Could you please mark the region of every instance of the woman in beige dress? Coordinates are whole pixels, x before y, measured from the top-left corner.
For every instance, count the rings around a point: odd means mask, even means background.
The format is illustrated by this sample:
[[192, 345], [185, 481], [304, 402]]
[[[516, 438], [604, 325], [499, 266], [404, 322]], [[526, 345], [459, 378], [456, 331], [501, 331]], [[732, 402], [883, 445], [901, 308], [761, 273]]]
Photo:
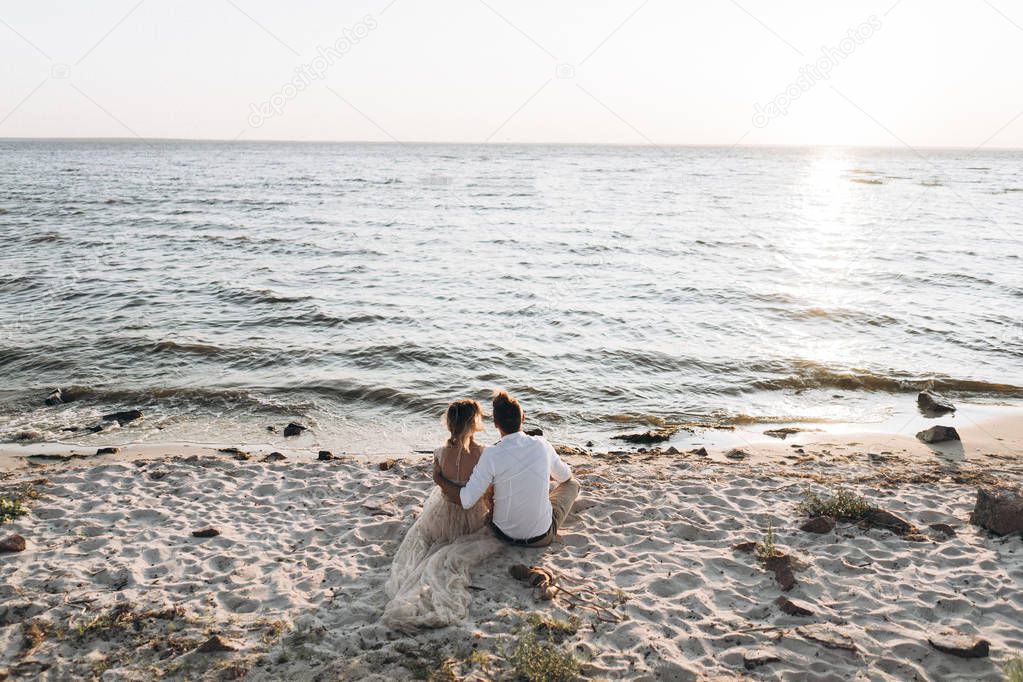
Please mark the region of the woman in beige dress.
[[[470, 569], [498, 549], [500, 544], [488, 529], [487, 518], [492, 502], [492, 494], [486, 495], [468, 511], [447, 501], [435, 486], [424, 503], [423, 510], [404, 538], [395, 556], [385, 588], [389, 600], [382, 618], [384, 623], [395, 629], [410, 630], [422, 627], [442, 627], [465, 618], [470, 601], [468, 589]], [[475, 434], [483, 430], [482, 409], [477, 401], [461, 400], [450, 404], [443, 419], [450, 435], [444, 445], [434, 451], [434, 459], [446, 478], [459, 483], [466, 482], [484, 450], [475, 440]]]

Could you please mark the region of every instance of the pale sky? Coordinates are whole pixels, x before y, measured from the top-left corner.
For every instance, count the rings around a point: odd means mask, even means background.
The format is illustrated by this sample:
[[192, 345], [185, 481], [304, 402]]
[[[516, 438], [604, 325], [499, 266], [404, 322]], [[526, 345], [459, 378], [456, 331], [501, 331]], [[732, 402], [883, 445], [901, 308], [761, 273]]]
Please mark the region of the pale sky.
[[94, 0], [90, 2], [0, 0], [0, 137], [154, 137], [167, 138], [660, 144], [1023, 147], [1023, 6], [1008, 0], [913, 0], [843, 3], [802, 0], [622, 0], [586, 3], [575, 0], [288, 0]]

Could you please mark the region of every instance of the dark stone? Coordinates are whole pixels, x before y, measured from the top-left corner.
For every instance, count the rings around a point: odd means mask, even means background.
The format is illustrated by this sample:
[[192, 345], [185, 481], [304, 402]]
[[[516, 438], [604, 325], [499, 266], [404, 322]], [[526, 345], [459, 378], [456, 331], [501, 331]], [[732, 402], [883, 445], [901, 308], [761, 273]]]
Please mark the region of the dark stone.
[[985, 658], [989, 656], [990, 650], [990, 643], [984, 639], [959, 633], [953, 633], [929, 637], [928, 642], [931, 646], [941, 652], [963, 658]]
[[267, 463], [271, 463], [285, 460], [286, 456], [279, 452], [272, 452], [264, 457], [263, 457], [261, 461]]
[[64, 401], [62, 393], [60, 389], [56, 389], [44, 400], [44, 404], [48, 406], [62, 404], [66, 401]]
[[102, 424], [98, 424], [90, 427], [85, 427], [84, 431], [85, 430], [91, 433], [97, 433], [103, 431], [104, 428]]
[[318, 461], [330, 461], [336, 459], [332, 452], [325, 450], [321, 450], [318, 454]]
[[586, 446], [586, 447], [591, 448], [595, 445], [593, 441], [587, 441]]
[[893, 513], [880, 509], [871, 509], [865, 514], [864, 519], [871, 525], [887, 529], [899, 535], [906, 535], [918, 533], [916, 527], [905, 519]]
[[734, 460], [742, 460], [746, 459], [750, 457], [749, 453], [737, 448], [730, 450], [725, 454], [725, 457]]
[[134, 409], [133, 410], [121, 411], [101, 416], [104, 421], [117, 421], [119, 425], [123, 426], [131, 422], [142, 418], [143, 414], [140, 410]]
[[775, 603], [780, 607], [781, 611], [789, 615], [806, 617], [814, 615], [813, 611], [808, 605], [803, 602], [792, 600], [784, 596], [780, 596]]
[[791, 590], [796, 584], [791, 557], [786, 555], [767, 557], [764, 561], [765, 567], [775, 573], [775, 577], [781, 590], [786, 592]]
[[836, 520], [829, 516], [820, 516], [809, 519], [800, 526], [800, 530], [811, 533], [824, 534], [831, 532], [836, 527]]
[[917, 438], [926, 443], [938, 443], [952, 441], [960, 441], [961, 439], [958, 433], [954, 427], [942, 426], [938, 425], [915, 434]]
[[231, 455], [233, 459], [240, 461], [245, 461], [251, 459], [251, 455], [247, 452], [243, 451], [236, 447], [227, 447], [223, 448], [219, 448], [218, 452]]
[[975, 506], [970, 518], [970, 523], [977, 525], [999, 535], [1023, 534], [1023, 492], [1005, 487], [985, 487], [978, 490]]
[[269, 432], [276, 432], [276, 427], [272, 425], [268, 425], [267, 427], [266, 425], [266, 430]]
[[121, 450], [117, 447], [102, 447], [97, 449], [96, 454], [97, 455], [116, 454]]
[[8, 553], [21, 552], [26, 549], [26, 540], [19, 534], [16, 533], [0, 540], [0, 553]]
[[645, 432], [639, 433], [616, 435], [611, 438], [614, 439], [636, 444], [651, 444], [668, 441], [675, 432], [675, 429], [662, 429], [658, 430], [650, 430]]
[[387, 471], [394, 467], [397, 463], [397, 460], [393, 459], [388, 459], [379, 463], [379, 471]]
[[956, 408], [952, 402], [940, 395], [927, 390], [918, 393], [917, 404], [920, 411], [926, 416], [939, 416], [950, 412], [954, 412]]
[[676, 455], [681, 454], [679, 450], [673, 446], [670, 446], [665, 452], [665, 454], [670, 455]]
[[222, 533], [219, 529], [212, 527], [208, 527], [203, 529], [194, 531], [192, 532], [192, 536], [198, 538], [210, 538], [218, 536]]
[[304, 426], [293, 422], [291, 422], [284, 428], [283, 435], [286, 437], [293, 437], [299, 435], [308, 428]]
[[755, 551], [758, 543], [754, 541], [748, 541], [746, 542], [738, 543], [732, 546], [732, 550], [751, 553]]
[[803, 429], [792, 427], [784, 427], [780, 428], [766, 430], [762, 433], [771, 437], [778, 438], [783, 440], [789, 436], [804, 431]]
[[701, 447], [697, 449], [689, 450], [690, 454], [694, 454], [700, 456], [705, 457], [709, 456], [709, 454], [705, 447]]
[[942, 534], [948, 537], [953, 537], [957, 535], [955, 528], [948, 524], [940, 523], [930, 524], [929, 528], [934, 531]]
[[195, 650], [204, 653], [212, 653], [237, 651], [239, 647], [225, 639], [219, 635], [214, 635], [206, 641]]
[[533, 428], [525, 430], [526, 435], [541, 437], [545, 434], [541, 428]]

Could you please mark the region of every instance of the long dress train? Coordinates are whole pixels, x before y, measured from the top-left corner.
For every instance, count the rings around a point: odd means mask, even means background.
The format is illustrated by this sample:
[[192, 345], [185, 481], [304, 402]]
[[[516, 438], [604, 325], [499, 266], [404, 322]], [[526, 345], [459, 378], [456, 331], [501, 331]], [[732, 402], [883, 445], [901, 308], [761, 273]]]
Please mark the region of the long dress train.
[[502, 544], [493, 535], [486, 522], [487, 506], [483, 499], [468, 511], [448, 502], [436, 486], [425, 501], [422, 512], [404, 538], [394, 558], [385, 588], [389, 601], [382, 616], [382, 622], [392, 628], [405, 631], [426, 627], [442, 627], [459, 621], [467, 615], [470, 599], [468, 588], [470, 569], [498, 550]]

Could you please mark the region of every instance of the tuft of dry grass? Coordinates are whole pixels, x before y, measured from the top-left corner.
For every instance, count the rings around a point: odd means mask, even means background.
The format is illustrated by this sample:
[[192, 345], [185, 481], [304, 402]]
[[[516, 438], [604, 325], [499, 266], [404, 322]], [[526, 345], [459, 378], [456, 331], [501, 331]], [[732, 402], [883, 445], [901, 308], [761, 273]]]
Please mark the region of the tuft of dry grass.
[[35, 487], [47, 484], [47, 479], [38, 479], [10, 486], [0, 486], [0, 523], [15, 519], [28, 513], [27, 502], [39, 499], [43, 494]]
[[72, 626], [71, 630], [80, 641], [93, 636], [108, 634], [112, 631], [133, 629], [139, 619], [139, 615], [132, 608], [130, 604], [124, 603], [116, 606], [91, 618], [87, 618], [79, 621]]
[[24, 636], [21, 652], [21, 656], [27, 656], [42, 645], [46, 640], [48, 633], [48, 628], [45, 623], [41, 623], [38, 621], [32, 621], [25, 625]]
[[27, 510], [20, 499], [7, 497], [0, 497], [0, 524], [27, 514]]
[[830, 516], [836, 519], [851, 521], [857, 521], [866, 518], [874, 508], [866, 499], [848, 490], [840, 488], [826, 498], [812, 492], [806, 492], [802, 501], [797, 507], [798, 512], [812, 518], [820, 516]]
[[578, 678], [581, 668], [580, 663], [569, 653], [557, 647], [552, 641], [537, 641], [535, 632], [526, 628], [514, 640], [511, 649], [506, 658], [518, 676], [532, 682], [566, 682]]
[[782, 552], [776, 547], [773, 525], [770, 521], [763, 541], [756, 542], [755, 553], [760, 559], [765, 560], [772, 557], [781, 556]]
[[578, 632], [581, 625], [581, 619], [574, 614], [567, 620], [559, 619], [541, 612], [532, 612], [525, 617], [525, 621], [536, 634], [543, 635], [559, 641]]
[[271, 645], [279, 640], [288, 627], [287, 621], [282, 620], [260, 619], [253, 624], [264, 631], [260, 635], [261, 642], [267, 646]]
[[1003, 669], [1006, 682], [1023, 682], [1023, 656], [1018, 656], [1007, 661]]

